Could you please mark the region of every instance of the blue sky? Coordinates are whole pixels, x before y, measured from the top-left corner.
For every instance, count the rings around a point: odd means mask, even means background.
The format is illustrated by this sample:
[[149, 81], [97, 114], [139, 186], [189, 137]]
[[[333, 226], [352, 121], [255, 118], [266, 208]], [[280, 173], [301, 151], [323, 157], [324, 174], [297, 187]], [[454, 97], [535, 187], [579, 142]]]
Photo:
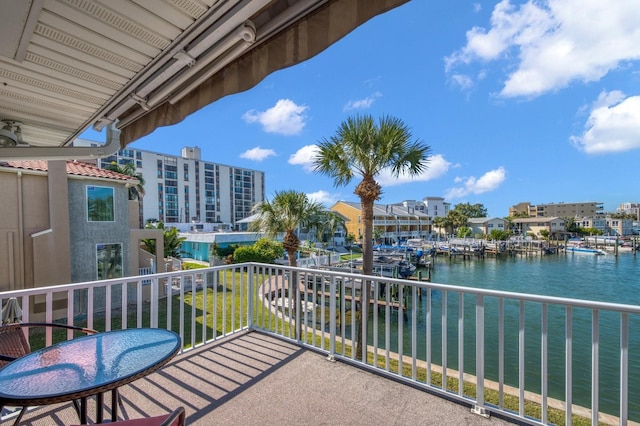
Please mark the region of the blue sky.
[[266, 197], [271, 198], [275, 191], [296, 189], [330, 206], [337, 200], [359, 201], [352, 191], [358, 182], [335, 188], [331, 179], [311, 172], [316, 143], [333, 135], [341, 122], [356, 114], [391, 115], [402, 119], [410, 128], [413, 136], [432, 147], [427, 172], [415, 179], [378, 176], [384, 191], [381, 204], [439, 195], [454, 205], [462, 202], [483, 203], [490, 216], [507, 216], [509, 207], [520, 202], [543, 203], [602, 201], [606, 211], [614, 211], [622, 202], [640, 202], [640, 17], [637, 0], [582, 0], [486, 1], [479, 2], [415, 0], [371, 20], [311, 60], [272, 74], [247, 92], [228, 96], [193, 114], [178, 125], [161, 128], [129, 146], [178, 156], [182, 146], [200, 146], [204, 160], [264, 171], [266, 175]]

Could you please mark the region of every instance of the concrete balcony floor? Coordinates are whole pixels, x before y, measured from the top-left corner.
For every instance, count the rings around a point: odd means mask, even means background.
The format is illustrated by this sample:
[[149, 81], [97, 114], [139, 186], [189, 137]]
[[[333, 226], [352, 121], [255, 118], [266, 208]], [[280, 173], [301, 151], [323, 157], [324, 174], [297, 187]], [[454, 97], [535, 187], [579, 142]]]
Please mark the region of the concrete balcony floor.
[[[430, 425], [502, 425], [510, 422], [496, 417], [486, 418], [471, 413], [470, 408], [341, 362], [329, 362], [323, 355], [256, 331], [234, 335], [215, 343], [179, 355], [160, 370], [121, 388], [127, 419], [164, 414], [179, 406], [185, 406], [188, 425]], [[22, 425], [71, 425], [79, 422], [71, 403], [34, 408], [24, 415]], [[92, 400], [89, 406], [90, 417], [96, 416]], [[105, 397], [105, 405], [111, 405], [108, 393]], [[1, 424], [12, 424], [12, 419]]]

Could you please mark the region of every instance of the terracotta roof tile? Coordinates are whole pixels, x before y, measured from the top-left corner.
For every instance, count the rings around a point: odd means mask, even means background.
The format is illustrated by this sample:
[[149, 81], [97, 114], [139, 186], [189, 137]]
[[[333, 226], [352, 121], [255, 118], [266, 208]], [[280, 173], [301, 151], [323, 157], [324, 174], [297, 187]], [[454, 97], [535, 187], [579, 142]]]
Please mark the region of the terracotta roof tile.
[[[97, 166], [87, 163], [81, 162], [67, 161], [66, 166], [67, 174], [72, 175], [127, 181], [136, 180], [136, 179], [130, 176], [107, 170], [98, 168]], [[28, 161], [24, 160], [11, 160], [9, 161], [0, 161], [0, 166], [26, 170], [43, 171], [48, 171], [48, 162], [43, 160], [32, 160]]]

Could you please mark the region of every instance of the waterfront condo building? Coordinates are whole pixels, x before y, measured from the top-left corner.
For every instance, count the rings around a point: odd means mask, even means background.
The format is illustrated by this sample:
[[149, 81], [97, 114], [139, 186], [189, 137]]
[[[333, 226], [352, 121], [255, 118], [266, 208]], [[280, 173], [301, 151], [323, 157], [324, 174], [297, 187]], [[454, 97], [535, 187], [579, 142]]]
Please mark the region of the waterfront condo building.
[[[374, 204], [373, 215], [374, 239], [382, 243], [389, 244], [401, 242], [410, 239], [428, 239], [431, 235], [431, 219], [424, 211], [423, 205], [419, 202], [405, 202], [396, 204]], [[363, 226], [361, 206], [360, 202], [339, 201], [330, 208], [346, 218], [345, 225], [348, 234], [352, 234], [358, 243], [362, 243], [364, 230]]]
[[637, 221], [640, 221], [640, 203], [635, 203], [627, 202], [619, 205], [617, 209], [617, 212], [622, 213], [631, 214], [635, 216]]
[[527, 214], [530, 218], [543, 217], [560, 217], [564, 218], [573, 217], [586, 217], [599, 215], [604, 213], [604, 206], [602, 202], [591, 202], [569, 203], [559, 202], [561, 203], [552, 203], [532, 205], [530, 202], [521, 202], [509, 208], [509, 216], [515, 216], [518, 214]]
[[261, 171], [220, 164], [202, 160], [200, 147], [186, 147], [181, 150], [181, 157], [132, 148], [119, 150], [117, 154], [100, 160], [100, 166], [104, 168], [114, 161], [121, 165], [128, 163], [135, 164], [137, 172], [141, 174], [145, 182], [144, 186], [145, 194], [142, 200], [141, 215], [141, 222], [153, 219], [169, 224], [196, 222], [219, 224], [226, 224], [225, 229], [234, 229], [237, 222], [251, 215], [252, 209], [255, 204], [264, 200], [265, 174]]

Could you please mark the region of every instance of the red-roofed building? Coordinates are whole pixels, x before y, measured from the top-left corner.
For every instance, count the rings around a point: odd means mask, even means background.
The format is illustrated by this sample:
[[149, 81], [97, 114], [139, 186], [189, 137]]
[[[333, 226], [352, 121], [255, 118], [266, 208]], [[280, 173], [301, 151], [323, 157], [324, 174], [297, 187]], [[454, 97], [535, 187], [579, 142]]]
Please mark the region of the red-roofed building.
[[[152, 257], [157, 265], [163, 265], [162, 258], [139, 251], [139, 241], [143, 238], [155, 239], [162, 245], [162, 230], [139, 230], [138, 200], [129, 200], [129, 187], [139, 183], [134, 177], [99, 168], [95, 165], [83, 162], [63, 161], [0, 161], [0, 280], [0, 291], [47, 286], [137, 275], [140, 267], [149, 267]], [[34, 301], [33, 314], [38, 314], [41, 307]], [[158, 246], [158, 253], [163, 254], [163, 248]]]

